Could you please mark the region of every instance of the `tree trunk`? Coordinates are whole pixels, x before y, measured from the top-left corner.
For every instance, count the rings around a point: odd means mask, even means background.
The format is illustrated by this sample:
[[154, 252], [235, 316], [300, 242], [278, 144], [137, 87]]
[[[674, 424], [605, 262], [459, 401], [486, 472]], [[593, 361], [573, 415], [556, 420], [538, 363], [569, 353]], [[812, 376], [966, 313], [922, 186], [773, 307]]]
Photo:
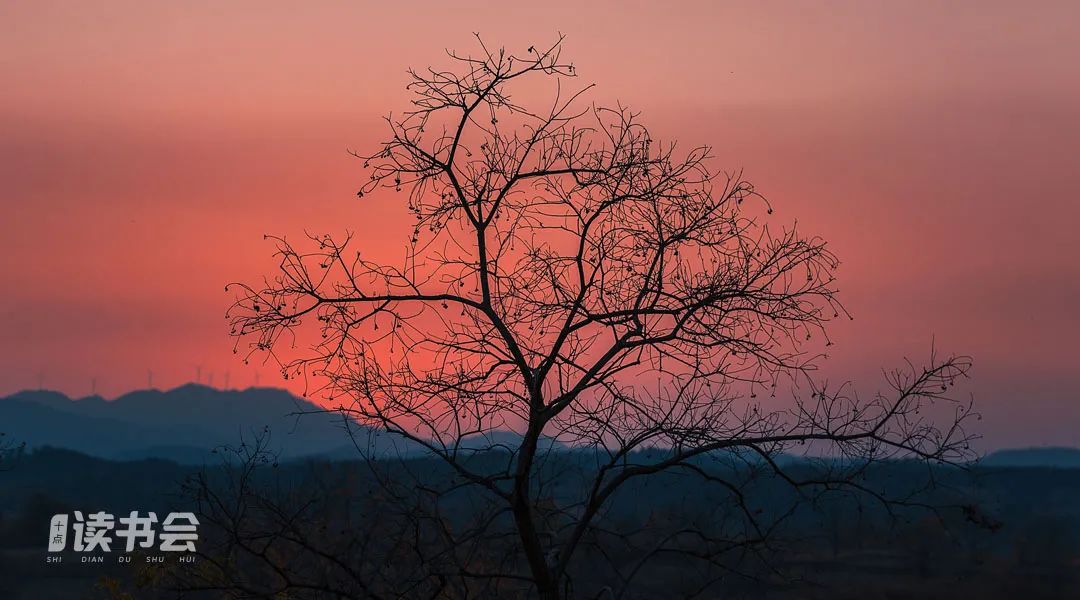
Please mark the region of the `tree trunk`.
[[519, 452], [514, 484], [514, 492], [512, 500], [512, 511], [525, 554], [540, 598], [544, 600], [557, 600], [559, 596], [557, 583], [552, 577], [551, 569], [548, 564], [536, 525], [532, 517], [532, 509], [529, 491], [531, 472], [540, 430], [532, 423], [525, 435]]

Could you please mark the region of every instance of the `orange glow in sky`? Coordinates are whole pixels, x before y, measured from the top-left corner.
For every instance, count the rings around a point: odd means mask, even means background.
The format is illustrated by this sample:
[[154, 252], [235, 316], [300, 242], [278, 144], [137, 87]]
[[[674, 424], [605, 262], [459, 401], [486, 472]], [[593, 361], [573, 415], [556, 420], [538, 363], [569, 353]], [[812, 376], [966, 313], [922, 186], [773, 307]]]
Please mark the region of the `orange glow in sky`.
[[384, 132], [381, 117], [406, 108], [405, 67], [443, 63], [443, 48], [470, 49], [474, 30], [492, 44], [521, 49], [566, 35], [565, 51], [599, 102], [623, 101], [636, 109], [659, 137], [715, 146], [718, 167], [741, 168], [784, 218], [829, 240], [840, 260], [841, 297], [856, 319], [833, 326], [835, 347], [824, 373], [871, 393], [880, 386], [879, 368], [926, 357], [931, 346], [974, 356], [974, 393], [989, 445], [1080, 444], [1080, 375], [1075, 347], [1080, 336], [1080, 168], [1080, 39], [1075, 32], [1080, 6], [1072, 2], [834, 2], [614, 3], [541, 2], [514, 8], [505, 3], [63, 2], [17, 0], [0, 4], [0, 175], [4, 218], [0, 219], [0, 395], [41, 385], [75, 395], [116, 395], [148, 384], [168, 388], [200, 377], [216, 386], [285, 385], [274, 368], [241, 365], [227, 336], [225, 283], [270, 274], [272, 247], [262, 235], [354, 230], [368, 257], [400, 258], [411, 227], [399, 196], [354, 197], [365, 173], [346, 150], [369, 150]]

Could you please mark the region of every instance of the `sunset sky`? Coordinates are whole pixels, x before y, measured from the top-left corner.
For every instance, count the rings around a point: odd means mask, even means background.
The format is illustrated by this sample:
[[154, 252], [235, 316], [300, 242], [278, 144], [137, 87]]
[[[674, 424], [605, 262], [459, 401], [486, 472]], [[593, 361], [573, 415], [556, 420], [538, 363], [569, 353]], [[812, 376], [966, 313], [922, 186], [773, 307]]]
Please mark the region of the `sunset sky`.
[[973, 380], [965, 386], [983, 414], [984, 447], [1037, 444], [1080, 445], [1080, 96], [1080, 4], [1073, 2], [820, 2], [566, 3], [440, 2], [282, 2], [65, 2], [12, 0], [0, 4], [0, 178], [4, 210], [0, 222], [0, 395], [39, 385], [80, 396], [95, 390], [108, 398], [148, 384], [170, 388], [196, 378], [221, 386], [284, 385], [275, 369], [241, 365], [227, 336], [225, 282], [258, 279], [274, 267], [264, 235], [354, 230], [368, 256], [394, 259], [402, 254], [411, 226], [398, 196], [354, 197], [365, 175], [347, 150], [367, 150], [383, 136], [382, 116], [406, 108], [406, 66], [446, 65], [443, 48], [472, 49], [474, 30], [492, 45], [518, 50], [566, 35], [564, 56], [574, 62], [583, 83], [595, 82], [597, 102], [622, 101], [639, 110], [658, 137], [715, 146], [718, 167], [739, 168], [773, 202], [777, 215], [829, 240], [839, 258], [841, 298], [856, 319], [833, 327], [836, 345], [824, 372], [832, 379], [853, 379], [862, 394], [881, 387], [880, 368], [926, 358], [932, 345], [974, 357]]

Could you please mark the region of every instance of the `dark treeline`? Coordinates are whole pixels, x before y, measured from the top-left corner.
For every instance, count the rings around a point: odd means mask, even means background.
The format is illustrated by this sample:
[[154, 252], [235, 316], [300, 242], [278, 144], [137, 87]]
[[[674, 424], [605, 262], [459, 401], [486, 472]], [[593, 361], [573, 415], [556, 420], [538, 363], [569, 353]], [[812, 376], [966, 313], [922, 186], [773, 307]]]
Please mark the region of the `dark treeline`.
[[[402, 472], [401, 481], [451, 481], [446, 463], [418, 458], [376, 461], [297, 461], [280, 463], [249, 448], [227, 451], [222, 465], [184, 466], [161, 460], [113, 462], [48, 448], [20, 456], [0, 487], [0, 594], [7, 598], [70, 597], [222, 597], [222, 591], [193, 591], [226, 581], [253, 596], [272, 595], [280, 583], [275, 568], [349, 592], [353, 597], [519, 597], [527, 590], [503, 579], [498, 584], [439, 582], [439, 570], [471, 565], [479, 572], [499, 564], [511, 570], [518, 561], [511, 542], [499, 544], [497, 531], [513, 531], [507, 514], [477, 515], [476, 488], [438, 496], [438, 506], [422, 506], [422, 489], [407, 503], [393, 481]], [[796, 490], [751, 462], [716, 455], [702, 462], [733, 480], [753, 503], [745, 506], [704, 479], [671, 472], [632, 483], [621, 489], [601, 521], [622, 534], [605, 537], [603, 525], [573, 571], [571, 597], [718, 597], [832, 598], [949, 597], [1058, 597], [1077, 583], [1077, 562], [1080, 557], [1080, 469], [974, 467], [967, 471], [895, 462], [872, 464], [859, 479], [864, 488], [906, 501], [883, 504], [843, 490]], [[181, 508], [197, 510], [203, 523], [199, 562], [195, 565], [146, 565], [137, 553], [132, 565], [85, 565], [71, 552], [62, 566], [45, 564], [46, 527], [51, 514], [76, 510], [125, 513], [131, 510], [167, 512]], [[545, 494], [551, 507], [564, 506], [587, 476], [595, 457], [583, 451], [550, 453], [543, 467], [558, 485], [545, 490], [537, 506], [553, 532], [558, 530], [559, 510], [543, 513]], [[729, 539], [732, 547], [706, 563], [658, 553], [642, 561], [640, 549], [676, 531], [704, 531], [710, 540]], [[489, 522], [481, 545], [459, 544], [452, 559], [440, 554], [439, 527], [465, 531], [479, 519]], [[467, 459], [477, 471], [503, 469], [508, 455], [490, 451]], [[828, 465], [792, 461], [784, 472], [809, 478]], [[767, 543], [750, 544], [747, 514], [769, 532]], [[295, 589], [287, 597], [332, 597], [314, 585], [305, 594]], [[300, 544], [281, 532], [293, 531]], [[632, 572], [630, 585], [618, 585]]]

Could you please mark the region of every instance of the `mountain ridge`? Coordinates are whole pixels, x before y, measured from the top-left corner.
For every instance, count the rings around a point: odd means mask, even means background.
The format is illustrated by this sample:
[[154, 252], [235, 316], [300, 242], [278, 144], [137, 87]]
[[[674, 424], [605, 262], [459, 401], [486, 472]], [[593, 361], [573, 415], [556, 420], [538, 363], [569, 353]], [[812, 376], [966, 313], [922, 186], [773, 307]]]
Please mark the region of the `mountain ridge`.
[[[166, 459], [183, 464], [197, 464], [209, 459], [215, 447], [233, 446], [269, 430], [269, 450], [283, 459], [316, 458], [339, 460], [360, 457], [345, 428], [345, 416], [278, 388], [258, 387], [225, 390], [191, 383], [167, 390], [151, 389], [130, 391], [111, 400], [96, 395], [74, 398], [52, 390], [25, 390], [0, 398], [0, 428], [11, 441], [26, 442], [29, 448], [51, 447], [67, 449], [110, 460]], [[989, 467], [1031, 467], [1080, 468], [1080, 449], [1065, 447], [1002, 448], [986, 455], [979, 463]], [[353, 422], [351, 426], [357, 444], [372, 449], [375, 455], [415, 456], [427, 452], [419, 444], [377, 432]], [[512, 450], [520, 441], [520, 434], [505, 429], [460, 439], [460, 451]], [[570, 447], [547, 437], [541, 443], [547, 449], [565, 450]]]
[[[187, 384], [170, 390], [137, 390], [109, 400], [96, 396], [72, 398], [58, 392], [43, 390], [25, 390], [0, 399], [0, 423], [11, 438], [26, 442], [30, 448], [49, 446], [69, 449], [107, 459], [162, 458], [189, 463], [223, 445], [235, 445], [266, 430], [270, 434], [269, 450], [285, 457], [315, 455], [335, 450], [347, 441], [342, 414], [324, 411], [317, 405], [276, 388], [249, 388], [242, 390], [222, 390], [196, 384]], [[370, 431], [359, 426], [356, 433], [366, 439]]]

